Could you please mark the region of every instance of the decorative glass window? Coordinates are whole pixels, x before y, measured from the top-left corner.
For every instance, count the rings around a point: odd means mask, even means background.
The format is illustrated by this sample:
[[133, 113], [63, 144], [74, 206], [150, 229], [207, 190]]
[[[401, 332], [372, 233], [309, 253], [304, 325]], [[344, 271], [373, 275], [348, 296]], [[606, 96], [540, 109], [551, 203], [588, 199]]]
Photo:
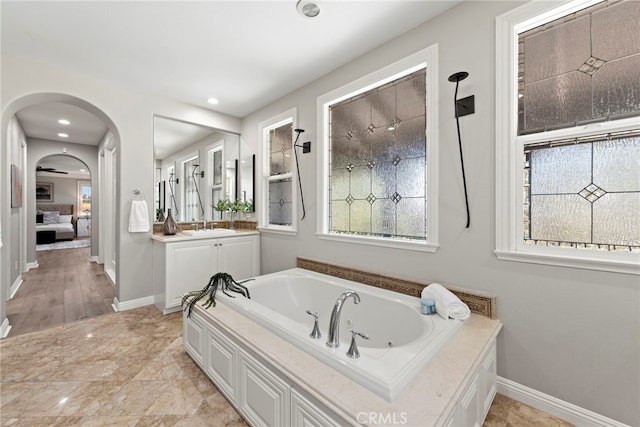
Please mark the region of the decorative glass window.
[[426, 240], [426, 125], [425, 68], [384, 85], [329, 106], [330, 116], [330, 219], [329, 232], [341, 233], [402, 239]]
[[209, 174], [208, 181], [210, 192], [210, 219], [215, 220], [222, 220], [222, 212], [215, 211], [215, 208], [220, 200], [224, 199], [223, 188], [223, 148], [221, 144], [220, 146], [208, 151]]
[[196, 157], [182, 163], [183, 167], [183, 213], [184, 211], [183, 219], [186, 221], [192, 221], [200, 218], [200, 211], [199, 198], [196, 179], [198, 179], [198, 158]]
[[172, 210], [172, 215], [175, 219], [179, 218], [179, 213], [177, 208], [178, 204], [176, 199], [177, 189], [178, 180], [176, 175], [175, 164], [173, 164], [167, 168], [169, 188], [169, 201], [168, 208]]
[[288, 233], [295, 233], [296, 203], [294, 196], [295, 188], [293, 178], [296, 172], [294, 159], [293, 144], [294, 125], [296, 117], [296, 110], [292, 109], [277, 116], [265, 121], [260, 124], [260, 129], [263, 139], [263, 185], [264, 189], [262, 203], [267, 208], [261, 211], [260, 222], [261, 229], [277, 232]]
[[290, 122], [268, 130], [269, 162], [269, 207], [268, 212], [270, 225], [292, 226], [292, 164], [293, 126]]
[[[543, 5], [526, 5], [498, 18], [497, 25], [505, 40], [498, 40], [497, 89], [497, 179], [512, 180], [514, 192], [510, 194], [502, 182], [497, 182], [497, 256], [502, 259], [599, 269], [639, 274], [640, 247], [640, 153], [640, 1], [623, 0], [618, 2], [575, 1], [555, 10]], [[512, 81], [512, 89], [504, 90], [504, 81]], [[509, 161], [513, 164], [514, 175], [509, 175]]]
[[321, 133], [322, 151], [322, 189], [319, 202], [324, 212], [319, 220], [319, 237], [326, 239], [433, 252], [437, 249], [437, 128], [430, 123], [437, 123], [437, 113], [434, 100], [437, 100], [437, 46], [432, 46], [319, 98], [318, 107], [322, 113]]

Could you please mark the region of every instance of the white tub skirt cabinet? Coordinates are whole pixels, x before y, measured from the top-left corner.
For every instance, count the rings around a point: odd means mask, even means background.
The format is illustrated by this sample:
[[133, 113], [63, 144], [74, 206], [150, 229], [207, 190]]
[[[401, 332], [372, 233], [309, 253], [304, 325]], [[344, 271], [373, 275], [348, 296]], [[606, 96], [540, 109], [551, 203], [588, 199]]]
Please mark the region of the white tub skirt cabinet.
[[165, 314], [180, 310], [182, 296], [188, 292], [201, 289], [207, 284], [211, 276], [219, 272], [225, 272], [229, 274], [237, 281], [260, 275], [259, 244], [259, 232], [247, 232], [228, 237], [208, 238], [194, 238], [190, 236], [152, 236], [153, 242], [153, 273], [154, 303]]
[[[357, 425], [363, 422], [362, 411], [372, 411], [359, 406], [351, 409], [341, 408], [340, 415], [312, 395], [298, 377], [274, 366], [261, 355], [262, 349], [253, 345], [251, 334], [245, 325], [242, 329], [242, 338], [236, 337], [225, 323], [228, 319], [228, 311], [224, 321], [209, 315], [200, 314], [204, 311], [198, 306], [193, 311], [190, 317], [183, 315], [183, 343], [185, 350], [227, 399], [251, 426], [269, 426], [273, 427], [294, 426], [334, 426]], [[405, 414], [410, 425], [421, 424], [454, 427], [469, 427], [482, 425], [496, 392], [496, 361], [495, 334], [490, 341], [474, 359], [478, 361], [464, 381], [456, 389], [461, 391], [457, 392], [441, 414], [432, 414], [438, 421], [422, 418], [419, 413], [427, 403], [420, 401], [419, 407], [407, 408], [400, 403], [397, 410], [380, 408], [381, 414], [394, 413], [399, 416]], [[340, 406], [341, 394], [334, 389], [330, 395], [323, 395], [327, 402]], [[219, 310], [225, 304], [218, 304], [214, 311]], [[363, 389], [367, 397], [372, 395]]]
[[194, 311], [190, 318], [184, 317], [183, 332], [184, 348], [227, 399], [252, 426], [301, 426], [310, 427], [333, 426], [338, 427], [348, 424], [343, 420], [296, 386], [286, 377], [250, 350], [221, 333], [214, 327], [208, 324]]

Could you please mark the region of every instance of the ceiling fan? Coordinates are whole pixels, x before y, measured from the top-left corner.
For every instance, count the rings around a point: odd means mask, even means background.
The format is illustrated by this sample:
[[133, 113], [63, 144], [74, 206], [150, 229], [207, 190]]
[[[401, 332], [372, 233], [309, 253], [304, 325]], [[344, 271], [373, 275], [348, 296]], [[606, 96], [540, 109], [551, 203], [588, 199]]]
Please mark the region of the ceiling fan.
[[46, 172], [64, 174], [68, 174], [68, 172], [64, 171], [60, 171], [55, 168], [48, 168], [46, 167], [44, 168], [40, 166], [37, 166], [36, 168], [36, 172]]

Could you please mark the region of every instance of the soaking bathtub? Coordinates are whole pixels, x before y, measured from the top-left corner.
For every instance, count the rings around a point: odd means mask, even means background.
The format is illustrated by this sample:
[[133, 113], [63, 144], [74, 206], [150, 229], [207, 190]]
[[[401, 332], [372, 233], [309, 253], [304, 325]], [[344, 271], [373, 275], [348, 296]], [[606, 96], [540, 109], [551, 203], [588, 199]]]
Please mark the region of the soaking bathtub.
[[[249, 289], [251, 300], [237, 294], [231, 298], [218, 291], [216, 300], [249, 318], [369, 390], [390, 402], [394, 401], [411, 381], [457, 330], [461, 328], [463, 321], [451, 319], [446, 320], [437, 315], [421, 315], [419, 298], [413, 297], [298, 268], [260, 276], [243, 284]], [[340, 319], [340, 347], [330, 349], [326, 344], [331, 313], [337, 298], [349, 288], [360, 295], [360, 304], [354, 304], [354, 300], [350, 298], [344, 301]], [[370, 339], [366, 340], [357, 337], [360, 358], [354, 359], [346, 356], [351, 340], [351, 329], [367, 334]], [[307, 310], [318, 314], [321, 339], [310, 338], [315, 318], [307, 314]]]

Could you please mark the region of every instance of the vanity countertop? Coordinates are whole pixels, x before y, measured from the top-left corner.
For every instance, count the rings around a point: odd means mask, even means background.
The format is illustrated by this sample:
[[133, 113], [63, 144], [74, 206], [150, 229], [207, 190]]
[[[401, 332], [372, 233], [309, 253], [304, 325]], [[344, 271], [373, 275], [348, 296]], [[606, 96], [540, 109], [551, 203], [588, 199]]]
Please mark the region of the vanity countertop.
[[180, 242], [187, 241], [209, 239], [218, 239], [225, 238], [246, 236], [251, 235], [259, 235], [260, 233], [255, 230], [236, 230], [235, 234], [227, 235], [218, 235], [220, 236], [212, 235], [190, 235], [184, 234], [180, 232], [174, 235], [153, 234], [150, 239], [164, 243]]

